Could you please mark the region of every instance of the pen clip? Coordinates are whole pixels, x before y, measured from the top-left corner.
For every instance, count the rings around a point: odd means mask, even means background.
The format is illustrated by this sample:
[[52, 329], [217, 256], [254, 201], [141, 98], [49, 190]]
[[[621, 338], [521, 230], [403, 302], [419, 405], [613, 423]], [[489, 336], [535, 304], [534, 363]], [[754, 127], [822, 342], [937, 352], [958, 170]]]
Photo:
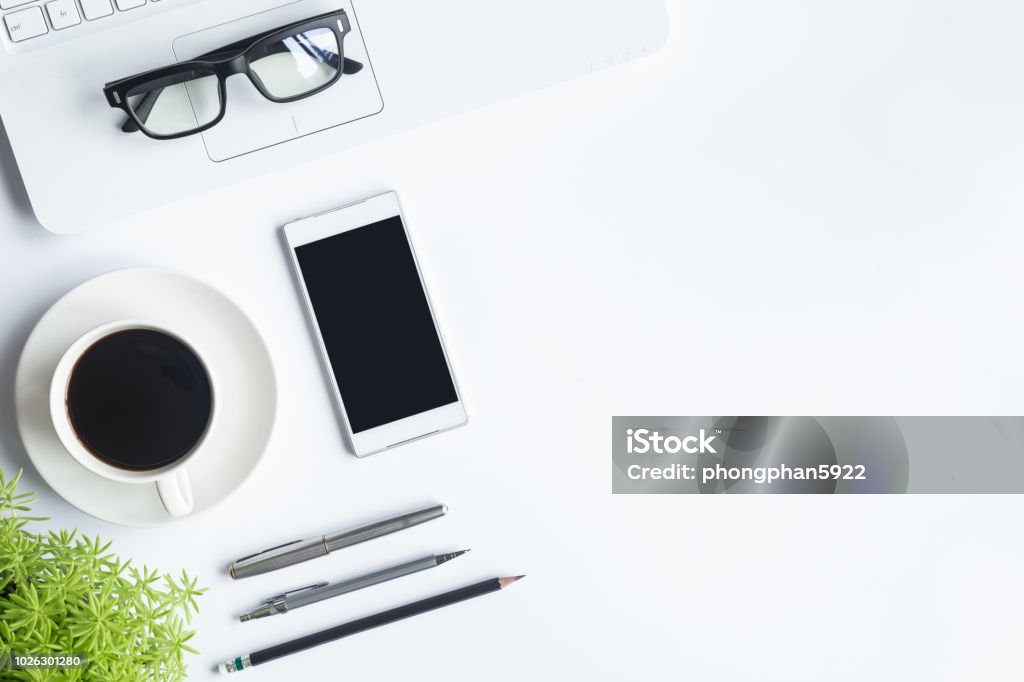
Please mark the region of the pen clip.
[[327, 586], [329, 582], [320, 582], [292, 590], [291, 590], [267, 599], [265, 603], [271, 604], [279, 600], [283, 600], [300, 593], [311, 590], [319, 589]]
[[240, 564], [260, 556], [295, 544], [302, 541], [300, 540], [295, 540], [270, 548], [263, 550], [236, 560], [233, 564]]

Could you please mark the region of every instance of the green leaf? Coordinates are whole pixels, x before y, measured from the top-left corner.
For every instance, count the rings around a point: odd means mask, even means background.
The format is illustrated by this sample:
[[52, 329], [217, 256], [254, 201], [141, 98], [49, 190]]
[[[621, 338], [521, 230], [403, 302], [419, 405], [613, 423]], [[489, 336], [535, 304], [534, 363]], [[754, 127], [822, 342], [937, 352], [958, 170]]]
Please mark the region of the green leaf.
[[36, 499], [34, 494], [17, 492], [21, 471], [11, 480], [0, 468], [0, 649], [44, 653], [85, 653], [91, 658], [87, 669], [59, 671], [35, 670], [1, 672], [0, 680], [70, 680], [78, 682], [146, 680], [157, 682], [179, 682], [187, 676], [184, 653], [197, 653], [188, 643], [196, 633], [187, 626], [197, 611], [199, 597], [206, 591], [183, 571], [178, 580], [144, 566], [140, 569], [113, 553], [111, 542], [80, 536], [76, 529], [61, 529], [35, 533], [26, 530], [30, 522], [47, 520], [26, 515]]

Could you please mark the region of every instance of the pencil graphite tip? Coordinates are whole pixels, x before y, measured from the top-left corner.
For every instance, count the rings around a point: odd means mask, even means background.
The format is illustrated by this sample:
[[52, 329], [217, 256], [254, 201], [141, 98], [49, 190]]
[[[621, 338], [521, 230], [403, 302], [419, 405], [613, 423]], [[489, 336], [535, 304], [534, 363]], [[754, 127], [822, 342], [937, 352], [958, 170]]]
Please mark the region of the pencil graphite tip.
[[525, 575], [519, 575], [519, 576], [499, 578], [499, 584], [500, 588], [504, 588], [525, 577]]

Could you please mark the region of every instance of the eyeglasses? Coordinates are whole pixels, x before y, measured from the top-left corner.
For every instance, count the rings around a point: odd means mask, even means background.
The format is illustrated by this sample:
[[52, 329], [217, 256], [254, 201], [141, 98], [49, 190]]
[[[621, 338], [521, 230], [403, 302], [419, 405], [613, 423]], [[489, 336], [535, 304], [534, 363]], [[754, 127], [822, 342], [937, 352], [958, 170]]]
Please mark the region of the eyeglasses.
[[337, 10], [248, 38], [191, 60], [108, 83], [103, 90], [111, 107], [122, 109], [130, 117], [121, 130], [127, 133], [141, 131], [150, 138], [165, 140], [189, 136], [211, 128], [223, 119], [226, 109], [226, 79], [237, 74], [245, 74], [263, 96], [274, 103], [286, 103], [312, 96], [335, 84], [343, 74], [356, 74], [363, 68], [362, 64], [344, 57], [343, 42], [351, 27], [345, 11]]

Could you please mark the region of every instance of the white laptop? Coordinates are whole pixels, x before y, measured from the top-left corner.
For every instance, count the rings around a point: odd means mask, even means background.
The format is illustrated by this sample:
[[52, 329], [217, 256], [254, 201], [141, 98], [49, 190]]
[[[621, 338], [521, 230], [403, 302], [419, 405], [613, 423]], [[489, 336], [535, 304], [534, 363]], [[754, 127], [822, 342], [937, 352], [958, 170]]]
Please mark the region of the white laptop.
[[[0, 0], [0, 112], [38, 222], [55, 233], [72, 233], [99, 226], [203, 191], [444, 117], [653, 52], [668, 36], [668, 20], [663, 0], [520, 0], [514, 3], [491, 0], [19, 0]], [[228, 78], [224, 120], [203, 133], [174, 140], [154, 140], [138, 132], [122, 132], [126, 114], [110, 106], [102, 90], [107, 82], [185, 61], [265, 31], [338, 9], [344, 9], [352, 26], [344, 41], [344, 56], [364, 64], [360, 72], [343, 76], [332, 86], [306, 99], [282, 104], [263, 98], [244, 75]]]

